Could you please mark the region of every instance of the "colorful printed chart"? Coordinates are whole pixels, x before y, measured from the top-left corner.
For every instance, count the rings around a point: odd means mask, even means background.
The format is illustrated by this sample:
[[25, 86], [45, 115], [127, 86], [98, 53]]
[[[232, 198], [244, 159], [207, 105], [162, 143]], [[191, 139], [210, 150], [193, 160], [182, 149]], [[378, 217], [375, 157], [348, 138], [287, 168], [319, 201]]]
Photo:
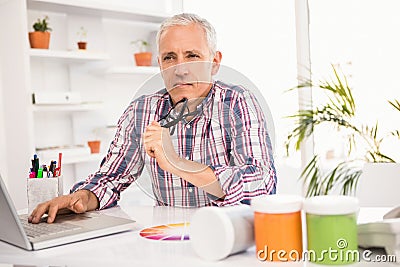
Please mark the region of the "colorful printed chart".
[[171, 241], [180, 241], [189, 240], [188, 227], [189, 229], [189, 223], [177, 223], [175, 224], [168, 224], [156, 226], [144, 229], [140, 231], [140, 236], [144, 237], [145, 238], [154, 240]]

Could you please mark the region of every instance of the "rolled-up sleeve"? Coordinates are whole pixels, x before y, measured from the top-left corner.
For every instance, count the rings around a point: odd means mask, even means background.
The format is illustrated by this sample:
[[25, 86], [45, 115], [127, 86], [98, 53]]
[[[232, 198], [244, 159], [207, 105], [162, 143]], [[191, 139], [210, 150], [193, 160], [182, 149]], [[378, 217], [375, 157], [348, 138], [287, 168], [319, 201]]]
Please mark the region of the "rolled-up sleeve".
[[209, 195], [214, 204], [220, 206], [231, 205], [240, 203], [249, 204], [252, 198], [260, 195], [276, 193], [276, 186], [277, 180], [273, 157], [273, 152], [265, 118], [263, 112], [254, 96], [249, 91], [245, 91], [236, 100], [234, 105], [230, 108], [229, 116], [229, 120], [225, 123], [224, 127], [230, 135], [231, 145], [231, 150], [229, 154], [229, 164], [221, 165], [213, 165], [209, 166], [213, 171], [225, 194], [224, 199], [216, 199]]
[[112, 141], [106, 156], [103, 161], [98, 171], [88, 176], [87, 180], [79, 182], [72, 187], [71, 192], [84, 189], [89, 190], [95, 194], [99, 201], [99, 209], [115, 206], [120, 198], [120, 193], [139, 177], [143, 169], [144, 163], [139, 149], [140, 143], [135, 132], [134, 117], [134, 103], [132, 103], [125, 111], [118, 122], [116, 134]]

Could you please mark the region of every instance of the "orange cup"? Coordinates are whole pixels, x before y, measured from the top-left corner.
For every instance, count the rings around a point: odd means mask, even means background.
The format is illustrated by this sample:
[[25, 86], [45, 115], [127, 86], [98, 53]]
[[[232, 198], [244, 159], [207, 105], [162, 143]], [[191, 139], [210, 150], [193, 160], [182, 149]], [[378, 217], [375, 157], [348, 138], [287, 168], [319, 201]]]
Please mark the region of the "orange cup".
[[256, 198], [251, 203], [254, 213], [254, 225], [256, 249], [256, 256], [261, 261], [295, 261], [300, 260], [303, 252], [302, 239], [302, 221], [301, 219], [302, 197], [293, 195], [269, 195]]

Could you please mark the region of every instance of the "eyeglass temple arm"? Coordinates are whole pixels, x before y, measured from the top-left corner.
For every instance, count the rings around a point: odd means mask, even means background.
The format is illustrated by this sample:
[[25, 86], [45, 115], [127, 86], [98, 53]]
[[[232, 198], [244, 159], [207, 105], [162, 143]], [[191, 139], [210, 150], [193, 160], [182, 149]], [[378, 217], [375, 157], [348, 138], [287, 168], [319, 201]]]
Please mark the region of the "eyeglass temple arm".
[[[162, 127], [167, 128], [169, 128], [177, 124], [184, 116], [183, 114], [185, 110], [187, 107], [188, 100], [187, 98], [183, 98], [175, 104], [173, 108], [172, 107], [171, 112], [178, 104], [183, 102], [183, 106], [177, 118], [172, 121], [167, 123], [163, 125], [162, 126]], [[163, 119], [161, 119], [157, 121], [161, 121]], [[169, 113], [168, 113], [166, 117], [167, 117]]]

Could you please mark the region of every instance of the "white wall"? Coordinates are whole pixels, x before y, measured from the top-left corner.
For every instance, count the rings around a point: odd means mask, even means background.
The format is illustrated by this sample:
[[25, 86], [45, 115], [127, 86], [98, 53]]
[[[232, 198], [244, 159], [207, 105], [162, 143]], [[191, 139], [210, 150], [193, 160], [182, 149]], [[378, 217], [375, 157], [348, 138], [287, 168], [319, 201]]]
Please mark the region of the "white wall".
[[[133, 53], [129, 43], [139, 38], [146, 38], [150, 31], [157, 29], [156, 25], [129, 21], [125, 18], [105, 18], [77, 13], [69, 14], [64, 10], [40, 11], [35, 8], [27, 10], [26, 0], [0, 1], [0, 21], [7, 26], [3, 31], [10, 42], [0, 41], [1, 74], [0, 87], [2, 94], [0, 98], [0, 143], [1, 147], [0, 158], [0, 172], [4, 178], [17, 209], [27, 208], [26, 191], [26, 179], [30, 165], [30, 160], [36, 147], [42, 147], [84, 144], [95, 135], [91, 132], [98, 126], [114, 125], [142, 83], [148, 77], [139, 75], [109, 76], [104, 73], [104, 65], [97, 69], [89, 64], [65, 64], [57, 60], [52, 61], [29, 57], [28, 32], [32, 30], [33, 22], [47, 14], [50, 18], [51, 35], [50, 50], [67, 50], [76, 49], [76, 32], [82, 24], [88, 29], [88, 52], [104, 52], [109, 54], [112, 59], [108, 63], [125, 67], [134, 66]], [[70, 114], [66, 112], [32, 112], [31, 92], [40, 91], [80, 91], [83, 101], [104, 101], [105, 110], [100, 111]], [[114, 8], [122, 7], [137, 12], [164, 15], [181, 9], [181, 0], [161, 0], [146, 2], [139, 0], [126, 1], [117, 0], [112, 3]], [[100, 161], [63, 166], [63, 174], [66, 182], [64, 186], [67, 191], [75, 181], [84, 179], [98, 168]], [[97, 0], [98, 5], [111, 6], [107, 0]], [[103, 144], [103, 153], [108, 147], [111, 133]]]
[[[1, 148], [5, 148], [6, 140], [5, 130], [6, 130], [4, 119], [4, 105], [1, 103], [4, 103], [3, 91], [2, 72], [2, 65], [0, 60], [0, 104], [1, 102], [0, 111], [0, 146]], [[0, 174], [5, 176], [6, 178], [7, 174], [6, 153], [5, 149], [0, 149]]]
[[[184, 10], [197, 13], [215, 25], [219, 37], [219, 48], [223, 53], [223, 63], [247, 76], [259, 89], [265, 98], [272, 112], [276, 128], [276, 166], [278, 171], [278, 192], [301, 192], [300, 187], [296, 182], [298, 175], [299, 161], [296, 157], [290, 159], [283, 158], [283, 143], [289, 128], [288, 120], [281, 119], [297, 108], [296, 95], [285, 94], [284, 91], [296, 83], [296, 42], [295, 42], [294, 3], [293, 0], [271, 1], [203, 1], [184, 0]], [[34, 126], [30, 125], [35, 120], [32, 118], [30, 95], [34, 88], [32, 86], [44, 81], [40, 81], [42, 74], [33, 72], [31, 76], [28, 52], [27, 32], [30, 30], [32, 20], [40, 14], [34, 12], [26, 13], [26, 1], [0, 1], [0, 21], [7, 21], [8, 26], [3, 28], [9, 34], [10, 42], [0, 42], [0, 56], [1, 56], [0, 88], [0, 172], [5, 179], [12, 197], [18, 209], [26, 207], [26, 177], [34, 146]], [[69, 77], [59, 75], [43, 82], [60, 84], [65, 87], [56, 87], [67, 90], [71, 87], [80, 91], [85, 99], [94, 100], [89, 98], [95, 93], [95, 97], [105, 98], [110, 101], [106, 103], [106, 110], [97, 117], [105, 116], [105, 124], [113, 124], [146, 77], [120, 76], [103, 77], [104, 84], [91, 74], [84, 75], [71, 69], [67, 70]], [[110, 46], [117, 42], [119, 53], [130, 53], [127, 43], [146, 32], [134, 27], [130, 23], [115, 20], [103, 20], [101, 30], [120, 28], [130, 32], [117, 31], [107, 34], [104, 43], [88, 44], [97, 45], [96, 49]], [[68, 32], [68, 36], [60, 36], [61, 30], [53, 31], [52, 44], [50, 45], [60, 49], [71, 49], [75, 25], [62, 16], [56, 16], [51, 19], [53, 29], [58, 27]], [[154, 12], [165, 11], [175, 13], [181, 8], [181, 2], [176, 0], [160, 1], [156, 8], [142, 1], [135, 1], [133, 5], [140, 6], [144, 10], [155, 8]], [[73, 137], [76, 142], [84, 142], [81, 134], [87, 134], [87, 129], [80, 127], [85, 123], [75, 116], [73, 123], [68, 124], [71, 118], [65, 118], [68, 126], [72, 124], [75, 129], [81, 129]], [[94, 29], [89, 29], [89, 38], [95, 38], [98, 29], [92, 25], [93, 20], [77, 16], [78, 21], [83, 22]], [[82, 171], [75, 179], [83, 179], [99, 163], [92, 164], [91, 167], [76, 166]], [[131, 55], [121, 57], [121, 54], [112, 57], [115, 63], [131, 64]], [[54, 64], [45, 63], [55, 74], [63, 72]], [[116, 5], [122, 4], [122, 1], [115, 2]], [[112, 41], [115, 36], [120, 40]]]
[[262, 93], [272, 113], [276, 132], [275, 159], [278, 176], [278, 193], [302, 193], [301, 184], [297, 182], [300, 164], [299, 155], [289, 158], [284, 158], [284, 141], [291, 125], [288, 119], [283, 118], [288, 115], [294, 113], [298, 106], [296, 94], [284, 92], [296, 85], [297, 66], [296, 59], [295, 4], [293, 0], [271, 1], [243, 1], [221, 0], [217, 1], [207, 0], [200, 1], [192, 0], [184, 0], [184, 11], [195, 13], [205, 18], [213, 24], [217, 32], [218, 48], [222, 53], [222, 64], [239, 71], [254, 83]]
[[[399, 129], [400, 121], [400, 113], [388, 104], [388, 100], [400, 99], [398, 64], [400, 60], [400, 37], [397, 32], [400, 26], [400, 18], [398, 14], [400, 9], [400, 2], [396, 0], [386, 0], [382, 1], [376, 0], [341, 0], [319, 1], [311, 0], [310, 5], [310, 31], [313, 72], [316, 77], [326, 78], [333, 76], [330, 64], [340, 64], [341, 70], [347, 77], [356, 105], [356, 116], [352, 123], [358, 125], [365, 124], [373, 127], [377, 121], [379, 129], [377, 137], [383, 137], [391, 131]], [[347, 157], [346, 136], [345, 132], [339, 133], [329, 128], [318, 133], [318, 143], [316, 147], [317, 151], [323, 155], [329, 150], [333, 150], [336, 157], [341, 158]], [[394, 138], [386, 138], [380, 147], [381, 152], [399, 161], [400, 142]], [[358, 142], [359, 157], [364, 157], [363, 142]], [[324, 94], [320, 94], [320, 98], [314, 97], [315, 101], [324, 101]], [[329, 136], [331, 142], [322, 142]], [[342, 19], [336, 19], [339, 12]]]
[[2, 97], [1, 106], [3, 119], [0, 122], [0, 126], [3, 132], [6, 141], [1, 149], [1, 156], [3, 159], [0, 172], [8, 187], [9, 192], [18, 210], [27, 206], [26, 195], [26, 178], [29, 170], [30, 156], [32, 146], [31, 133], [32, 129], [30, 123], [31, 121], [29, 117], [30, 100], [27, 89], [28, 83], [29, 71], [27, 67], [28, 52], [27, 47], [27, 29], [25, 24], [26, 16], [25, 6], [26, 2], [22, 0], [16, 1], [2, 1], [0, 4], [0, 16], [3, 26], [3, 34], [8, 37], [0, 42], [1, 74], [1, 79]]

